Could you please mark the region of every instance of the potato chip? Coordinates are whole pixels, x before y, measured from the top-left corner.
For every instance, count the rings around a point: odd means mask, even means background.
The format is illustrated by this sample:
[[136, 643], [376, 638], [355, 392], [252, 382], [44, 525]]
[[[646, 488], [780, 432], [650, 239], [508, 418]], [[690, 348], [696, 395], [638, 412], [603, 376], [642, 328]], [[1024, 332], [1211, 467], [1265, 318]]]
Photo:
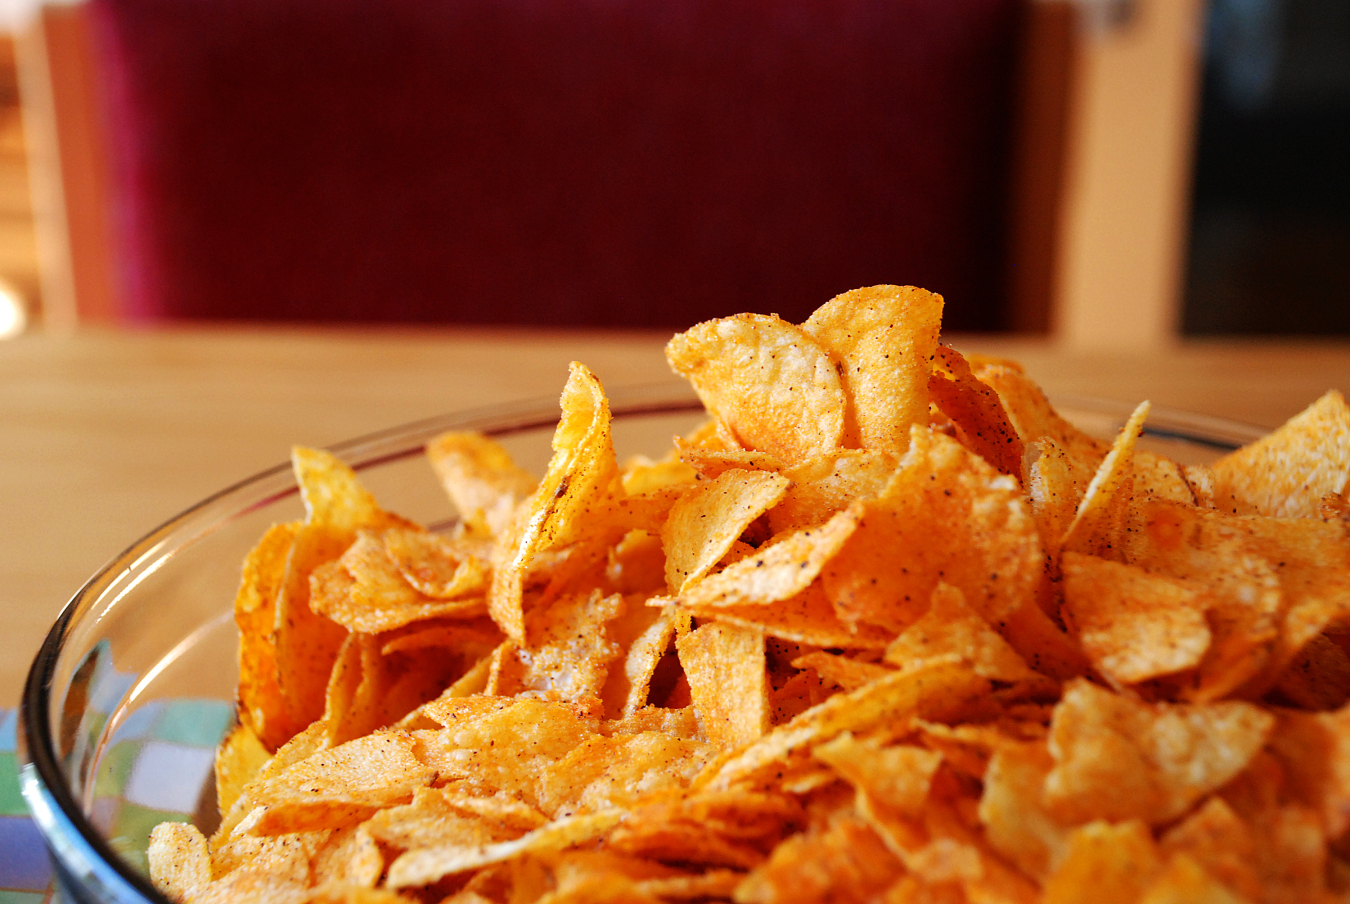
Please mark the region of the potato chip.
[[563, 415], [553, 437], [554, 453], [545, 476], [527, 502], [522, 507], [497, 560], [488, 601], [489, 613], [509, 638], [524, 643], [522, 585], [527, 568], [536, 552], [573, 541], [583, 529], [583, 520], [606, 502], [619, 475], [612, 445], [609, 406], [598, 378], [583, 366], [574, 362], [561, 401]]
[[1350, 474], [1350, 408], [1339, 391], [1330, 391], [1274, 432], [1216, 462], [1211, 469], [1214, 481], [1213, 498], [1215, 507], [1236, 513], [1296, 518], [1318, 518], [1321, 499], [1327, 494], [1343, 492]]
[[272, 525], [244, 560], [239, 590], [235, 602], [235, 618], [239, 633], [239, 716], [272, 751], [293, 733], [277, 677], [275, 628], [277, 599], [285, 576], [286, 563], [301, 522]]
[[817, 651], [792, 659], [792, 666], [799, 669], [813, 669], [824, 679], [848, 691], [855, 690], [873, 681], [889, 675], [893, 670], [885, 666], [823, 651]]
[[967, 605], [963, 593], [954, 587], [939, 581], [932, 594], [929, 611], [906, 629], [886, 648], [885, 662], [903, 669], [927, 661], [955, 658], [968, 664], [978, 676], [1009, 683], [1029, 681], [1042, 684], [1043, 677], [1031, 671], [1011, 646], [973, 609]]
[[373, 634], [394, 630], [416, 622], [450, 616], [471, 617], [486, 612], [484, 597], [448, 600], [430, 597], [418, 591], [409, 581], [385, 549], [382, 537], [372, 532], [362, 532], [337, 561], [318, 566], [311, 574], [310, 606], [316, 612], [351, 631]]
[[997, 394], [993, 389], [975, 378], [964, 357], [950, 346], [938, 346], [937, 357], [940, 368], [935, 368], [928, 380], [928, 391], [935, 404], [952, 422], [966, 447], [982, 457], [1002, 473], [1022, 477], [1024, 445], [1016, 430], [1010, 423]]
[[710, 758], [714, 749], [704, 741], [674, 738], [661, 731], [646, 731], [632, 734], [593, 737], [579, 745], [558, 761], [544, 767], [540, 779], [539, 801], [542, 810], [556, 817], [579, 812], [596, 812], [617, 807], [629, 807], [645, 796], [659, 791], [686, 788]]
[[1117, 688], [1197, 667], [1210, 646], [1211, 634], [1205, 612], [1214, 602], [1201, 583], [1146, 572], [1141, 568], [1066, 551], [1062, 560], [1064, 605], [1063, 612], [1097, 671]]
[[791, 482], [781, 501], [768, 511], [769, 527], [772, 534], [781, 534], [824, 523], [835, 513], [850, 506], [853, 502], [879, 495], [885, 488], [896, 467], [898, 459], [889, 453], [852, 449], [844, 449], [832, 454], [810, 459], [780, 473]]
[[737, 789], [655, 799], [631, 810], [626, 818], [607, 839], [607, 844], [615, 850], [664, 862], [718, 866], [746, 869], [759, 863], [788, 832], [804, 820], [803, 806], [796, 798], [786, 794]]
[[674, 370], [689, 380], [705, 405], [749, 449], [766, 452], [789, 465], [840, 448], [844, 424], [844, 394], [838, 372], [818, 343], [801, 329], [774, 316], [745, 314], [704, 323], [672, 338], [666, 348], [667, 359]]
[[1244, 899], [1235, 894], [1223, 884], [1209, 874], [1191, 858], [1183, 854], [1172, 858], [1148, 888], [1140, 900], [1142, 904], [1242, 904]]
[[763, 632], [756, 629], [717, 623], [704, 625], [676, 640], [680, 663], [689, 681], [690, 691], [703, 728], [711, 742], [722, 749], [740, 747], [761, 737], [769, 725], [768, 685], [765, 669]]
[[1067, 851], [1059, 865], [1046, 881], [1043, 900], [1047, 904], [1083, 904], [1088, 901], [1104, 904], [1136, 904], [1163, 868], [1157, 847], [1145, 824], [1137, 820], [1114, 823], [1095, 821], [1082, 826], [1069, 835]]
[[310, 607], [310, 576], [316, 568], [339, 557], [361, 529], [379, 529], [408, 523], [403, 519], [383, 511], [368, 491], [360, 485], [352, 469], [327, 452], [297, 447], [292, 454], [294, 468], [308, 514], [304, 523], [297, 531], [288, 554], [283, 582], [277, 597], [275, 624], [277, 681], [286, 705], [287, 722], [262, 732], [263, 741], [273, 747], [322, 715], [328, 676], [347, 631]]
[[1221, 797], [1212, 797], [1182, 821], [1165, 832], [1160, 841], [1164, 855], [1182, 855], [1201, 866], [1206, 872], [1234, 891], [1250, 900], [1258, 900], [1262, 893], [1257, 866], [1259, 855], [1255, 834]]
[[978, 815], [993, 848], [1028, 875], [1040, 881], [1044, 880], [1067, 853], [1070, 828], [1056, 820], [1043, 805], [1044, 783], [1055, 763], [1043, 743], [1003, 743], [993, 752], [983, 776], [983, 789], [979, 804]]
[[462, 779], [486, 793], [508, 792], [537, 807], [542, 769], [598, 733], [599, 723], [585, 706], [524, 696], [515, 698], [478, 697], [442, 698], [423, 707], [423, 713], [447, 727], [440, 731], [414, 732], [417, 757], [435, 768], [440, 781]]
[[[687, 633], [689, 617], [673, 607], [654, 608], [637, 605], [635, 600], [629, 606], [629, 611], [636, 613], [646, 611], [650, 619], [638, 634], [625, 644], [621, 638], [618, 642], [627, 649], [622, 669], [612, 669], [604, 689], [607, 702], [606, 711], [611, 714], [633, 715], [646, 706], [651, 682], [657, 668], [677, 633]], [[614, 705], [608, 703], [612, 694]]]
[[943, 304], [942, 296], [912, 287], [876, 286], [844, 293], [817, 309], [801, 327], [826, 350], [842, 378], [846, 401], [843, 445], [899, 454], [907, 448], [912, 425], [926, 423], [931, 362], [937, 347]]
[[992, 623], [1004, 618], [1029, 594], [1042, 569], [1041, 550], [1035, 527], [1015, 479], [997, 473], [992, 467], [948, 437], [915, 428], [909, 453], [882, 496], [864, 503], [862, 524], [822, 573], [823, 584], [844, 621], [873, 623], [897, 631], [916, 621], [925, 611], [934, 588], [940, 579], [962, 590], [968, 603]]
[[[335, 895], [337, 900], [384, 901], [389, 899], [379, 897], [392, 893], [373, 890], [384, 872], [385, 864], [384, 854], [366, 827], [362, 826], [333, 832], [327, 842], [311, 860], [311, 869], [314, 875], [322, 878], [322, 887], [327, 895]], [[367, 892], [375, 897], [360, 897]]]
[[168, 896], [176, 900], [190, 900], [212, 880], [211, 867], [206, 840], [199, 830], [188, 824], [167, 821], [155, 827], [151, 833], [147, 855], [152, 881]]
[[680, 455], [681, 462], [687, 465], [703, 478], [712, 479], [731, 469], [778, 472], [784, 469], [784, 463], [768, 453], [740, 448], [738, 444], [734, 449], [715, 446], [699, 445], [688, 439], [676, 438], [676, 447]]
[[427, 456], [456, 508], [465, 519], [479, 515], [495, 535], [502, 535], [509, 528], [516, 506], [535, 491], [537, 481], [513, 461], [507, 451], [493, 440], [475, 432], [451, 432], [440, 435], [426, 446]]
[[410, 800], [415, 789], [428, 785], [436, 774], [413, 755], [412, 739], [399, 732], [380, 730], [328, 750], [323, 750], [250, 787], [249, 795], [261, 816], [250, 825], [252, 833], [270, 835], [308, 830], [318, 827], [337, 827], [356, 824], [380, 809]]
[[385, 530], [381, 537], [386, 553], [410, 585], [424, 595], [436, 599], [456, 599], [485, 592], [490, 576], [491, 545], [487, 541], [466, 539], [452, 540], [426, 531], [403, 528]]
[[1156, 826], [1176, 818], [1200, 798], [1240, 772], [1265, 743], [1274, 725], [1274, 717], [1252, 704], [1236, 701], [1197, 705], [1147, 704], [1133, 701], [1079, 679], [1070, 683], [1055, 710], [1048, 746], [1056, 764], [1046, 779], [1044, 797], [1048, 809], [1058, 818], [1073, 825], [1098, 818], [1118, 822], [1135, 818]]
[[1133, 468], [1134, 448], [1150, 408], [1149, 402], [1143, 402], [1133, 412], [1083, 494], [1074, 518], [1064, 537], [1063, 546], [1067, 550], [1121, 560], [1123, 556], [1122, 541], [1133, 485]]
[[692, 608], [759, 605], [775, 603], [805, 591], [825, 566], [839, 551], [858, 527], [863, 513], [862, 504], [856, 503], [816, 527], [802, 529], [759, 547], [754, 553], [714, 574], [685, 586], [680, 595], [680, 604]]
[[222, 816], [229, 812], [247, 784], [258, 774], [271, 757], [271, 753], [267, 750], [249, 725], [241, 723], [232, 727], [230, 731], [217, 749], [214, 768], [216, 799], [219, 812]]
[[832, 740], [813, 749], [813, 756], [828, 763], [851, 784], [864, 789], [879, 801], [906, 816], [915, 817], [920, 815], [927, 800], [933, 777], [943, 758], [939, 752], [909, 745], [884, 746], [876, 739], [858, 739], [849, 732], [844, 732]]
[[554, 821], [515, 840], [483, 845], [449, 844], [417, 848], [404, 852], [388, 867], [387, 886], [395, 889], [429, 884], [445, 876], [508, 860], [529, 853], [549, 853], [587, 842], [604, 833], [620, 821], [623, 811], [609, 810], [602, 812], [571, 817]]
[[603, 595], [598, 589], [588, 593], [566, 597], [548, 607], [531, 611], [526, 623], [527, 645], [517, 647], [509, 657], [498, 693], [513, 694], [523, 691], [539, 691], [549, 698], [587, 705], [597, 701], [611, 666], [621, 654], [621, 649], [607, 634], [606, 625], [620, 614], [625, 604], [621, 595]]
[[1050, 437], [1042, 437], [1030, 445], [1034, 457], [1028, 469], [1027, 484], [1028, 501], [1043, 545], [1052, 562], [1056, 559], [1075, 516], [1086, 487], [1077, 485], [1074, 480], [1074, 471], [1066, 451]]
[[672, 507], [661, 533], [666, 556], [666, 582], [671, 593], [679, 593], [690, 583], [702, 577], [722, 559], [754, 520], [762, 515], [782, 498], [790, 483], [788, 478], [771, 472], [731, 469], [697, 486]]
[[[685, 611], [700, 618], [713, 619], [730, 624], [760, 628], [768, 636], [825, 648], [847, 648], [880, 649], [886, 646], [893, 633], [879, 626], [863, 624], [847, 624], [839, 619], [832, 603], [817, 581], [790, 598], [768, 605], [690, 607]], [[659, 604], [660, 598], [654, 598], [649, 604]]]
[[870, 900], [899, 879], [904, 868], [864, 820], [844, 816], [836, 820], [826, 830], [795, 835], [777, 847], [770, 859], [749, 874], [735, 891], [735, 900], [744, 904], [788, 904], [792, 902], [833, 900], [862, 902]]
[[701, 779], [715, 789], [723, 789], [738, 781], [744, 781], [779, 762], [791, 753], [829, 740], [846, 730], [859, 734], [883, 724], [894, 725], [915, 717], [933, 717], [959, 708], [988, 690], [988, 683], [953, 658], [926, 662], [912, 669], [894, 673], [852, 692], [835, 695], [785, 724], [775, 728], [750, 745], [721, 761], [714, 761]]
[[517, 838], [534, 828], [546, 823], [546, 818], [536, 810], [537, 823], [528, 829], [463, 811], [456, 803], [460, 798], [455, 792], [441, 788], [417, 788], [409, 803], [384, 808], [362, 824], [362, 829], [382, 845], [399, 850], [445, 845], [478, 846]]

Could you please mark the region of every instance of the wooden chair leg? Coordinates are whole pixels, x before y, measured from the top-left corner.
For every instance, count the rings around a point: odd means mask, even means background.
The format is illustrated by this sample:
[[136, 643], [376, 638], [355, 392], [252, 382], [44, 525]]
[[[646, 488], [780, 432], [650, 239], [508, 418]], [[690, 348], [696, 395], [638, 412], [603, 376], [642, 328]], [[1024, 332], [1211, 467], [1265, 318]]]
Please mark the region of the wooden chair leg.
[[48, 5], [16, 41], [21, 95], [30, 150], [34, 210], [41, 275], [42, 319], [49, 328], [68, 328], [79, 322], [116, 320], [120, 315], [113, 282], [106, 143], [96, 101], [97, 72], [84, 6]]

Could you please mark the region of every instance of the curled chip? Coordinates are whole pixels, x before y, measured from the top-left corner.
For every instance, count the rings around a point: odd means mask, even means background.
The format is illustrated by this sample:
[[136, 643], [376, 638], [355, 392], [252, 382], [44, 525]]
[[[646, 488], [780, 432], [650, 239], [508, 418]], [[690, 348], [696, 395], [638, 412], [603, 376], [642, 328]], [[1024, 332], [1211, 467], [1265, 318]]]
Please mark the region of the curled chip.
[[942, 298], [914, 287], [874, 286], [834, 297], [802, 325], [750, 313], [699, 324], [669, 341], [669, 363], [692, 381], [710, 417], [663, 456], [616, 459], [608, 399], [595, 373], [572, 365], [546, 476], [536, 482], [491, 438], [454, 432], [429, 443], [427, 453], [461, 520], [437, 533], [382, 510], [351, 469], [327, 453], [298, 448], [293, 457], [308, 516], [268, 530], [244, 562], [234, 611], [240, 634], [238, 720], [216, 755], [219, 826], [208, 838], [190, 824], [157, 826], [147, 854], [154, 885], [175, 902], [278, 901], [299, 904], [556, 904], [657, 902], [1015, 904], [1342, 901], [1350, 894], [1350, 442], [1350, 410], [1333, 391], [1266, 439], [1205, 465], [1181, 464], [1145, 448], [1146, 402], [1108, 443], [1066, 422], [1019, 366], [938, 345]]

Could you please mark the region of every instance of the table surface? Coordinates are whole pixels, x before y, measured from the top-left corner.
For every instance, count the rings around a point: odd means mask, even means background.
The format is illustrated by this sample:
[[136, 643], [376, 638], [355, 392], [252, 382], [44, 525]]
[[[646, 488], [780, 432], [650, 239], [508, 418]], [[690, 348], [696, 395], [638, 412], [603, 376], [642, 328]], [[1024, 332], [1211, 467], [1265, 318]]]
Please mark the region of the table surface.
[[[584, 361], [608, 387], [673, 380], [661, 354], [666, 335], [455, 330], [251, 329], [196, 328], [138, 332], [88, 331], [66, 336], [34, 335], [0, 343], [0, 580], [0, 707], [16, 706], [27, 664], [62, 605], [104, 561], [154, 526], [215, 490], [284, 460], [292, 443], [323, 446], [385, 427], [450, 411], [520, 399], [558, 396], [570, 360]], [[1275, 426], [1330, 388], [1350, 389], [1350, 343], [1205, 341], [1147, 353], [1098, 355], [1065, 351], [1039, 340], [959, 336], [948, 340], [960, 348], [1017, 358], [1050, 393], [1096, 396], [1131, 403], [1147, 398], [1164, 406]]]

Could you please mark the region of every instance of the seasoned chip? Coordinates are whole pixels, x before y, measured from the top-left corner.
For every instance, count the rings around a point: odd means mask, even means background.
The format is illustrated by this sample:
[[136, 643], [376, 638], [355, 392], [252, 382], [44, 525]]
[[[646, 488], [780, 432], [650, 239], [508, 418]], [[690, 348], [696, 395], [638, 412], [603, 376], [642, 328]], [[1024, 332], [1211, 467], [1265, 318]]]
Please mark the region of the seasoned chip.
[[768, 543], [717, 573], [689, 585], [680, 594], [680, 604], [693, 608], [754, 605], [776, 603], [805, 591], [829, 560], [835, 556], [858, 527], [864, 510], [861, 504], [854, 504], [815, 528], [806, 528]]
[[980, 798], [978, 814], [992, 846], [1028, 875], [1042, 882], [1047, 877], [1053, 864], [1062, 860], [1067, 851], [1069, 827], [1056, 820], [1044, 807], [1043, 798], [1045, 782], [1055, 763], [1043, 743], [1003, 743], [993, 753], [983, 774], [983, 790]]
[[767, 513], [772, 534], [780, 534], [824, 523], [835, 513], [848, 507], [856, 501], [879, 495], [885, 488], [896, 467], [898, 459], [889, 453], [849, 449], [808, 460], [781, 472], [791, 483], [782, 500]]
[[1042, 570], [1042, 556], [1036, 529], [1015, 479], [1001, 474], [950, 438], [915, 427], [909, 453], [884, 494], [864, 503], [862, 523], [822, 573], [824, 585], [844, 621], [873, 623], [897, 631], [916, 621], [925, 611], [934, 588], [940, 579], [962, 590], [968, 603], [993, 623], [1004, 618], [1029, 595]]
[[313, 610], [351, 631], [374, 634], [394, 630], [413, 623], [448, 616], [470, 617], [484, 613], [486, 606], [483, 597], [460, 599], [433, 598], [422, 593], [412, 585], [386, 550], [382, 536], [372, 532], [362, 532], [336, 562], [323, 563], [311, 573], [310, 605]]
[[1099, 558], [1066, 552], [1062, 560], [1064, 616], [1072, 625], [1085, 652], [1101, 675], [1117, 686], [1131, 685], [1198, 666], [1210, 645], [1211, 632], [1204, 612], [1214, 604], [1203, 584], [1162, 575]]
[[575, 816], [554, 821], [515, 840], [482, 845], [445, 844], [414, 849], [401, 854], [389, 867], [387, 885], [395, 889], [429, 884], [445, 876], [509, 860], [525, 854], [551, 853], [592, 840], [617, 824], [623, 815], [621, 810], [608, 810], [602, 812]]
[[1157, 847], [1145, 824], [1137, 820], [1117, 822], [1094, 821], [1080, 827], [1069, 836], [1067, 853], [1046, 882], [1043, 900], [1046, 904], [1072, 904], [1089, 900], [1103, 904], [1132, 904], [1139, 901], [1162, 867]]
[[235, 604], [235, 618], [239, 633], [238, 659], [240, 676], [238, 690], [240, 721], [249, 726], [268, 748], [274, 750], [293, 733], [277, 676], [275, 627], [277, 598], [280, 592], [291, 547], [301, 527], [299, 521], [272, 526], [245, 559], [241, 581]]
[[217, 805], [222, 816], [229, 812], [247, 784], [255, 777], [271, 757], [271, 753], [265, 748], [251, 727], [245, 723], [235, 725], [217, 749], [214, 768]]
[[768, 605], [691, 607], [686, 611], [695, 616], [738, 625], [758, 627], [768, 636], [824, 648], [849, 648], [880, 649], [886, 646], [894, 633], [878, 626], [865, 624], [849, 624], [840, 620], [831, 601], [817, 581], [793, 597]]
[[320, 751], [253, 785], [249, 792], [258, 818], [250, 820], [250, 832], [271, 835], [356, 824], [380, 809], [410, 800], [415, 789], [428, 785], [436, 773], [413, 755], [412, 739], [403, 733], [382, 729], [334, 748]]
[[701, 484], [674, 504], [661, 531], [666, 557], [666, 581], [671, 593], [679, 593], [691, 582], [700, 579], [725, 556], [751, 523], [780, 500], [790, 484], [788, 478], [771, 472], [731, 469]]
[[489, 613], [507, 636], [518, 643], [524, 643], [523, 578], [537, 552], [575, 540], [587, 527], [584, 520], [607, 502], [619, 475], [612, 443], [609, 406], [598, 378], [583, 366], [574, 362], [561, 399], [562, 415], [553, 438], [554, 453], [544, 478], [519, 512], [511, 530], [507, 532], [495, 568], [488, 600]]
[[461, 431], [445, 433], [428, 443], [426, 450], [427, 456], [456, 508], [464, 518], [481, 517], [496, 536], [503, 534], [509, 526], [516, 506], [534, 491], [537, 482], [530, 474], [519, 467], [504, 448], [493, 440], [478, 433]]
[[955, 587], [939, 582], [932, 593], [929, 611], [916, 622], [904, 630], [885, 650], [885, 661], [900, 668], [908, 668], [925, 661], [955, 658], [968, 663], [974, 672], [982, 677], [1008, 683], [1029, 681], [1040, 683], [1044, 679], [1030, 670], [1023, 659], [977, 612], [967, 605], [963, 594]]
[[733, 748], [747, 744], [762, 736], [769, 723], [768, 687], [765, 667], [763, 631], [719, 623], [704, 625], [680, 638], [676, 642], [680, 663], [688, 680], [692, 697], [702, 725], [710, 740], [720, 748]]
[[211, 868], [206, 839], [195, 827], [184, 823], [166, 822], [155, 827], [151, 834], [147, 855], [152, 880], [168, 896], [175, 900], [190, 900], [211, 880]]
[[385, 530], [382, 536], [385, 552], [410, 584], [421, 593], [435, 599], [456, 599], [486, 591], [489, 578], [490, 544], [484, 541], [467, 539], [453, 540], [426, 531], [403, 528]]
[[1211, 469], [1214, 481], [1213, 497], [1216, 508], [1243, 514], [1262, 514], [1281, 517], [1314, 518], [1319, 516], [1320, 501], [1326, 494], [1342, 493], [1350, 476], [1350, 409], [1340, 392], [1332, 390], [1277, 430], [1216, 462]]
[[927, 422], [930, 363], [937, 348], [943, 304], [942, 296], [913, 287], [875, 286], [844, 293], [817, 309], [801, 327], [828, 352], [842, 379], [846, 401], [843, 445], [900, 454], [908, 445], [911, 426]]
[[938, 409], [950, 419], [966, 446], [1003, 473], [1021, 477], [1023, 468], [1024, 444], [1007, 417], [997, 393], [974, 377], [964, 357], [950, 346], [939, 346], [936, 353], [943, 370], [935, 369], [928, 380], [928, 390]]
[[1143, 402], [1134, 411], [1101, 464], [1081, 499], [1073, 521], [1066, 532], [1063, 543], [1065, 549], [1120, 560], [1123, 555], [1121, 548], [1133, 485], [1133, 466], [1134, 448], [1150, 408], [1149, 402]]
[[1252, 704], [1236, 701], [1197, 705], [1144, 704], [1107, 691], [1080, 679], [1070, 683], [1055, 711], [1049, 743], [1056, 764], [1046, 780], [1044, 798], [1053, 815], [1073, 825], [1099, 818], [1118, 822], [1135, 818], [1156, 826], [1177, 817], [1203, 795], [1215, 789], [1240, 772], [1265, 743], [1274, 725], [1274, 717]]
[[840, 448], [844, 424], [844, 393], [837, 370], [821, 346], [803, 330], [773, 315], [744, 314], [703, 323], [672, 338], [666, 348], [667, 359], [674, 370], [689, 379], [705, 406], [748, 448], [764, 452], [790, 464]]
[[564, 597], [547, 607], [531, 611], [526, 622], [527, 644], [516, 648], [504, 661], [498, 693], [513, 694], [522, 691], [537, 691], [549, 698], [587, 705], [598, 699], [611, 665], [621, 655], [621, 649], [607, 634], [606, 625], [620, 614], [624, 606], [623, 597], [617, 594], [607, 596], [595, 590], [589, 593]]
[[857, 739], [848, 731], [814, 748], [813, 755], [829, 764], [852, 784], [863, 789], [874, 798], [905, 816], [916, 817], [921, 814], [942, 756], [939, 752], [909, 745], [884, 746], [878, 739]]

